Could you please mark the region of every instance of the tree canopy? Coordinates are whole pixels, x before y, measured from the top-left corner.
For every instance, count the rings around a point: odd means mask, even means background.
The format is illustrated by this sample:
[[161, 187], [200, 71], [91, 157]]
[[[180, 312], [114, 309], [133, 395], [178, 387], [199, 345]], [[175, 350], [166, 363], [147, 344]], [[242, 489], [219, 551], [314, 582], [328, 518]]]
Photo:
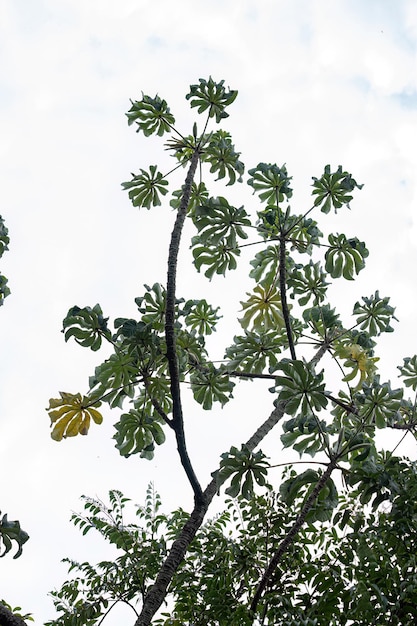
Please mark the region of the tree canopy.
[[[116, 318], [110, 323], [99, 305], [70, 308], [63, 322], [64, 337], [98, 353], [104, 341], [113, 352], [97, 365], [85, 393], [63, 392], [49, 403], [53, 440], [83, 435], [103, 420], [103, 404], [116, 411], [114, 441], [119, 454], [150, 459], [169, 435], [175, 438], [180, 462], [187, 477], [194, 500], [193, 510], [164, 513], [158, 492], [151, 485], [133, 523], [125, 518], [130, 499], [113, 489], [107, 502], [86, 497], [83, 511], [72, 519], [84, 534], [94, 529], [119, 550], [116, 560], [92, 564], [66, 560], [72, 577], [52, 594], [58, 616], [46, 626], [101, 624], [117, 601], [132, 605], [132, 625], [247, 625], [414, 624], [417, 614], [416, 517], [416, 463], [395, 454], [398, 437], [390, 450], [382, 448], [377, 432], [388, 430], [400, 436], [416, 432], [417, 356], [406, 357], [399, 366], [397, 388], [378, 374], [380, 334], [392, 332], [396, 313], [388, 297], [375, 291], [352, 302], [352, 314], [345, 319], [338, 311], [329, 287], [335, 280], [353, 281], [364, 268], [368, 254], [366, 244], [350, 234], [331, 232], [324, 236], [326, 216], [334, 211], [345, 224], [345, 211], [362, 187], [344, 167], [325, 165], [323, 173], [313, 177], [310, 206], [301, 208], [293, 200], [292, 179], [285, 164], [258, 163], [247, 171], [224, 124], [238, 92], [211, 78], [192, 84], [186, 97], [198, 120], [190, 123], [191, 132], [180, 131], [166, 100], [157, 95], [131, 101], [127, 122], [145, 137], [161, 136], [176, 165], [166, 174], [156, 164], [137, 171], [123, 185], [134, 207], [175, 213], [167, 259], [167, 279], [149, 286], [136, 298], [137, 318]], [[208, 485], [202, 485], [192, 461], [204, 451], [204, 431], [200, 450], [188, 448], [186, 425], [189, 418], [183, 390], [190, 388], [195, 402], [207, 413], [232, 401], [240, 386], [256, 379], [265, 379], [271, 404], [270, 415], [258, 415], [258, 425], [245, 444], [237, 431], [236, 444], [223, 453]], [[185, 299], [177, 290], [178, 256], [186, 219], [194, 225], [189, 244], [195, 269], [211, 280], [235, 280], [236, 273], [253, 280], [253, 289], [241, 298], [240, 332], [225, 347], [221, 363], [210, 355], [207, 339], [216, 329], [221, 311], [204, 299]], [[296, 460], [281, 465], [281, 449], [268, 458], [260, 446], [271, 429], [278, 431], [283, 448], [294, 451]], [[229, 188], [244, 182], [244, 176], [252, 194], [244, 206], [233, 206], [226, 197]], [[225, 494], [224, 512], [210, 519], [206, 513], [217, 494]], [[243, 246], [255, 251], [249, 267], [240, 263]], [[180, 184], [173, 189], [170, 185], [182, 172]], [[258, 414], [255, 397], [250, 412]], [[216, 192], [223, 182], [225, 197]]]

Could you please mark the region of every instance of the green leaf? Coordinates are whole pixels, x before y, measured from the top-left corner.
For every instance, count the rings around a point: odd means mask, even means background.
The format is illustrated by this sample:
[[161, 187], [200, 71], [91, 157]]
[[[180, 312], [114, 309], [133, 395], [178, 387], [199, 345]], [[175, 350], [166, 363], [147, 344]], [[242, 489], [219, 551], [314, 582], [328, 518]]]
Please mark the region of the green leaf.
[[109, 358], [96, 368], [94, 376], [90, 377], [89, 381], [91, 393], [94, 397], [100, 397], [112, 407], [121, 407], [126, 397], [133, 398], [135, 391], [135, 387], [139, 381], [139, 368], [133, 355], [119, 351], [110, 356]]
[[244, 165], [239, 159], [240, 153], [236, 152], [232, 143], [230, 133], [220, 130], [211, 135], [210, 141], [209, 141], [201, 155], [201, 161], [210, 163], [210, 173], [217, 173], [217, 180], [228, 177], [227, 185], [233, 185], [237, 181], [242, 183], [242, 176], [244, 172]]
[[278, 402], [285, 402], [285, 412], [293, 416], [299, 409], [302, 414], [310, 415], [313, 410], [319, 411], [327, 406], [328, 401], [325, 395], [325, 386], [323, 382], [323, 371], [318, 374], [307, 364], [302, 361], [296, 360], [282, 360], [277, 369], [283, 372], [284, 376], [277, 376], [275, 380], [276, 387], [280, 389], [278, 397]]
[[222, 317], [216, 314], [220, 307], [213, 308], [205, 299], [200, 300], [190, 300], [186, 302], [184, 306], [185, 322], [188, 327], [192, 330], [196, 330], [199, 335], [210, 335], [215, 329], [217, 321]]
[[155, 445], [161, 445], [165, 440], [165, 435], [160, 422], [148, 414], [145, 410], [134, 408], [127, 413], [122, 414], [119, 421], [114, 426], [117, 432], [113, 437], [116, 441], [116, 447], [122, 456], [127, 457], [133, 454], [141, 453], [141, 456], [149, 460], [153, 458]]
[[246, 293], [249, 297], [246, 302], [241, 302], [244, 313], [243, 317], [239, 320], [243, 328], [246, 330], [251, 326], [253, 330], [260, 332], [266, 332], [275, 328], [280, 333], [285, 327], [285, 321], [283, 316], [281, 298], [279, 290], [274, 287], [265, 288], [261, 285], [257, 285], [254, 289], [252, 294]]
[[158, 171], [156, 165], [149, 166], [149, 172], [141, 168], [140, 171], [142, 173], [136, 175], [132, 173], [132, 180], [127, 182], [123, 182], [122, 186], [124, 190], [128, 190], [129, 197], [134, 207], [144, 207], [149, 209], [153, 206], [161, 206], [160, 194], [164, 196], [168, 193], [168, 182], [164, 177], [162, 173]]
[[[192, 217], [194, 213], [198, 206], [203, 205], [207, 202], [209, 195], [208, 191], [205, 184], [201, 181], [202, 182], [198, 183], [193, 182], [191, 186], [191, 192], [188, 205], [188, 215]], [[184, 186], [179, 190], [174, 191], [172, 195], [172, 199], [170, 202], [170, 206], [176, 210], [179, 208], [183, 194]]]
[[378, 289], [370, 298], [362, 297], [363, 304], [356, 302], [353, 310], [353, 314], [358, 316], [357, 321], [361, 330], [365, 330], [372, 336], [376, 336], [383, 332], [393, 332], [394, 329], [389, 325], [392, 319], [398, 320], [394, 314], [395, 308], [389, 305], [390, 297], [380, 298]]
[[275, 329], [265, 332], [253, 332], [245, 330], [244, 336], [234, 336], [234, 343], [226, 349], [225, 358], [228, 359], [226, 366], [229, 371], [239, 370], [255, 374], [264, 372], [268, 367], [271, 372], [276, 369], [280, 352], [287, 347], [288, 343], [286, 332], [283, 327], [281, 330]]
[[395, 420], [395, 416], [399, 411], [402, 405], [403, 389], [398, 389], [392, 390], [389, 382], [380, 384], [379, 380], [379, 376], [375, 376], [371, 384], [364, 383], [362, 386], [363, 399], [361, 402], [360, 415], [368, 421], [375, 423], [376, 427], [382, 429]]
[[137, 132], [142, 131], [146, 137], [156, 133], [159, 137], [167, 132], [171, 132], [171, 128], [175, 123], [175, 118], [171, 113], [166, 101], [162, 99], [157, 95], [153, 98], [146, 95], [142, 94], [142, 101], [131, 101], [132, 105], [127, 114], [129, 126], [135, 123], [138, 125]]
[[235, 385], [224, 372], [220, 373], [216, 370], [212, 364], [208, 363], [202, 368], [195, 369], [191, 374], [191, 387], [195, 400], [206, 410], [211, 410], [214, 401], [220, 402], [222, 406], [229, 401], [232, 396], [232, 391]]
[[71, 307], [63, 321], [63, 331], [66, 343], [72, 336], [78, 344], [84, 347], [88, 347], [95, 352], [101, 347], [103, 337], [107, 339], [111, 339], [111, 333], [107, 326], [108, 318], [104, 318], [100, 305], [96, 304], [93, 308], [89, 307], [85, 307], [81, 308], [77, 306]]
[[246, 445], [242, 445], [240, 450], [233, 446], [229, 451], [221, 455], [220, 469], [214, 474], [219, 488], [227, 480], [231, 478], [231, 485], [226, 489], [226, 493], [232, 497], [236, 497], [240, 493], [244, 499], [248, 499], [254, 494], [254, 482], [261, 486], [267, 486], [267, 477], [269, 464], [266, 457], [260, 449], [256, 453], [249, 451]]
[[197, 207], [192, 215], [193, 222], [198, 232], [198, 237], [193, 239], [193, 243], [206, 244], [210, 246], [215, 246], [224, 241], [232, 248], [236, 247], [239, 239], [247, 239], [248, 236], [245, 228], [250, 227], [251, 223], [246, 212], [243, 207], [237, 208], [233, 206], [223, 197], [213, 197]]
[[350, 208], [349, 203], [353, 197], [350, 193], [356, 188], [362, 189], [363, 185], [358, 185], [349, 173], [342, 170], [340, 165], [335, 173], [330, 172], [330, 165], [326, 165], [322, 177], [319, 179], [313, 176], [313, 190], [312, 195], [316, 197], [314, 201], [314, 206], [320, 206], [322, 212], [328, 214], [333, 206], [335, 212], [344, 205]]
[[4, 557], [13, 547], [13, 541], [17, 544], [18, 549], [12, 558], [16, 559], [21, 556], [22, 552], [23, 546], [29, 538], [29, 536], [21, 527], [19, 521], [9, 521], [6, 514], [4, 514], [0, 521], [0, 557]]
[[397, 366], [401, 373], [401, 377], [404, 378], [404, 383], [407, 387], [411, 387], [414, 392], [417, 388], [417, 354], [412, 357], [407, 357], [403, 359], [404, 363], [403, 366]]
[[325, 254], [325, 270], [334, 278], [338, 278], [342, 276], [348, 280], [354, 280], [354, 276], [358, 274], [365, 266], [364, 260], [369, 253], [364, 243], [355, 238], [347, 239], [344, 234], [330, 234], [328, 239], [330, 244]]
[[197, 107], [198, 113], [202, 113], [208, 110], [208, 114], [210, 118], [215, 117], [217, 124], [223, 119], [228, 117], [228, 113], [225, 112], [226, 107], [233, 103], [237, 96], [237, 91], [224, 88], [224, 80], [217, 83], [210, 77], [208, 81], [204, 79], [199, 78], [199, 84], [190, 85], [190, 92], [186, 95], [186, 99], [190, 101], [191, 107]]
[[8, 245], [10, 241], [8, 234], [8, 230], [5, 224], [4, 220], [0, 214], [0, 258], [4, 253], [4, 252], [8, 250]]
[[329, 283], [325, 281], [326, 275], [319, 262], [315, 263], [311, 261], [308, 265], [300, 266], [295, 266], [287, 275], [288, 288], [291, 290], [290, 295], [291, 299], [300, 294], [298, 301], [301, 306], [305, 306], [312, 297], [314, 305], [318, 305], [324, 300], [327, 292], [327, 287]]
[[289, 184], [292, 177], [289, 178], [285, 164], [280, 168], [274, 164], [259, 163], [255, 168], [248, 170], [249, 175], [252, 177], [248, 179], [248, 185], [253, 186], [254, 192], [258, 192], [261, 201], [271, 205], [276, 206], [285, 199], [291, 198], [292, 194], [292, 190]]

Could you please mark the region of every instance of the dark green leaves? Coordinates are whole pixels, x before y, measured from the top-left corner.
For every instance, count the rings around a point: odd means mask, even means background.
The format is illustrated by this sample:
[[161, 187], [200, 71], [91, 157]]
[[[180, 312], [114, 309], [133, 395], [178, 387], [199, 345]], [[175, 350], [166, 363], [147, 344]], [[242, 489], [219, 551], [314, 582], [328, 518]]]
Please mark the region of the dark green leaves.
[[226, 349], [227, 367], [229, 371], [237, 370], [248, 373], [262, 373], [267, 367], [273, 372], [277, 367], [280, 352], [287, 346], [287, 337], [285, 329], [274, 329], [270, 331], [257, 333], [255, 332], [245, 331], [244, 336], [234, 336], [234, 344]]
[[372, 297], [362, 297], [363, 304], [356, 302], [353, 311], [354, 315], [357, 315], [357, 323], [360, 324], [360, 329], [365, 330], [372, 336], [376, 336], [383, 332], [393, 332], [393, 328], [389, 325], [392, 319], [398, 319], [394, 316], [395, 308], [389, 305], [390, 297], [380, 298], [378, 289]]
[[131, 101], [132, 105], [127, 114], [129, 126], [135, 123], [138, 125], [137, 132], [142, 131], [146, 137], [156, 133], [158, 136], [162, 136], [165, 132], [170, 132], [173, 124], [175, 124], [175, 118], [171, 113], [166, 101], [162, 99], [157, 95], [153, 98], [144, 94], [141, 101]]
[[198, 231], [198, 235], [192, 238], [192, 247], [195, 266], [199, 272], [202, 266], [207, 265], [208, 267], [204, 274], [211, 279], [215, 273], [224, 275], [227, 270], [235, 269], [237, 265], [236, 258], [240, 253], [238, 246], [238, 239], [246, 239], [247, 235], [244, 228], [251, 224], [243, 207], [238, 208], [232, 207], [224, 197], [211, 198], [204, 204], [196, 208], [192, 215], [192, 219]]
[[[9, 239], [8, 234], [8, 230], [5, 225], [3, 218], [0, 215], [0, 259], [4, 252], [8, 250]], [[8, 279], [0, 273], [0, 307], [3, 303], [5, 298], [10, 294], [10, 290], [7, 285]]]
[[7, 514], [4, 514], [0, 521], [0, 557], [4, 556], [13, 548], [13, 542], [17, 543], [17, 551], [13, 557], [15, 559], [21, 556], [24, 543], [29, 539], [29, 535], [21, 529], [19, 521], [9, 521], [7, 518]]
[[141, 457], [149, 459], [153, 458], [155, 444], [160, 445], [165, 441], [165, 435], [161, 425], [156, 419], [148, 415], [142, 410], [132, 409], [127, 413], [122, 414], [119, 421], [115, 425], [116, 433], [113, 438], [117, 441], [116, 446], [121, 455], [127, 457], [133, 454], [140, 453]]
[[84, 347], [88, 347], [95, 352], [101, 347], [103, 337], [109, 339], [112, 337], [107, 325], [108, 318], [104, 318], [100, 305], [96, 304], [93, 308], [89, 307], [81, 308], [77, 306], [70, 308], [63, 322], [63, 331], [66, 342], [73, 336], [77, 343]]
[[199, 335], [211, 335], [217, 323], [221, 316], [216, 314], [220, 307], [213, 308], [205, 299], [201, 300], [190, 300], [185, 303], [184, 312], [186, 314], [185, 321], [188, 327], [192, 330], [196, 330]]
[[290, 294], [292, 298], [299, 294], [298, 302], [301, 306], [305, 306], [312, 297], [314, 305], [320, 304], [324, 299], [326, 295], [328, 282], [325, 281], [326, 276], [319, 262], [315, 263], [311, 261], [308, 265], [300, 266], [296, 266], [292, 271], [288, 273], [288, 285], [291, 290]]
[[4, 252], [8, 250], [8, 245], [10, 241], [8, 234], [8, 230], [5, 224], [4, 220], [0, 214], [0, 258], [4, 253]]
[[141, 174], [135, 175], [132, 173], [133, 179], [130, 181], [122, 183], [123, 190], [129, 190], [128, 194], [134, 207], [144, 207], [149, 209], [153, 206], [161, 206], [160, 194], [165, 196], [168, 192], [168, 182], [164, 177], [161, 172], [157, 171], [157, 165], [151, 165], [148, 173], [145, 169], [140, 169]]
[[210, 118], [215, 117], [217, 123], [228, 116], [225, 110], [226, 107], [233, 103], [237, 96], [237, 91], [224, 88], [224, 79], [218, 83], [215, 83], [210, 76], [209, 81], [199, 78], [199, 84], [190, 85], [190, 92], [186, 95], [186, 99], [190, 101], [191, 107], [197, 107], [198, 114], [208, 110], [208, 114]]
[[258, 192], [261, 201], [276, 206], [285, 199], [291, 198], [292, 194], [292, 190], [289, 184], [292, 177], [288, 176], [287, 170], [285, 164], [280, 168], [274, 164], [259, 163], [256, 168], [247, 170], [251, 177], [248, 181], [248, 185], [253, 186], [254, 192]]
[[318, 374], [311, 370], [307, 363], [297, 360], [288, 361], [284, 360], [279, 364], [279, 369], [285, 375], [276, 377], [276, 387], [281, 387], [278, 397], [278, 402], [285, 402], [285, 412], [293, 416], [299, 410], [304, 414], [310, 414], [315, 410], [319, 411], [327, 406], [327, 399], [324, 394], [325, 388], [323, 381], [323, 371]]
[[348, 280], [354, 280], [354, 276], [360, 272], [365, 266], [364, 260], [369, 253], [364, 243], [359, 241], [356, 237], [348, 239], [344, 234], [330, 234], [328, 238], [330, 244], [325, 256], [325, 270], [334, 278], [338, 278], [342, 276]]
[[358, 185], [349, 173], [342, 170], [340, 165], [335, 173], [331, 173], [329, 164], [325, 166], [324, 173], [320, 179], [313, 177], [313, 185], [314, 189], [311, 195], [316, 196], [314, 202], [314, 206], [320, 206], [322, 212], [328, 214], [333, 206], [335, 211], [345, 205], [349, 208], [349, 203], [353, 197], [350, 193], [356, 188], [362, 189], [363, 185]]
[[404, 383], [407, 387], [411, 387], [414, 392], [417, 388], [417, 354], [412, 357], [408, 357], [403, 359], [404, 363], [403, 366], [397, 366], [401, 373], [401, 377], [404, 378]]
[[232, 497], [236, 497], [240, 493], [243, 498], [248, 499], [253, 495], [254, 489], [254, 481], [260, 486], [267, 486], [267, 476], [269, 464], [265, 455], [260, 450], [256, 453], [252, 452], [243, 444], [240, 450], [233, 446], [229, 451], [221, 455], [220, 469], [215, 476], [219, 488], [228, 478], [232, 477], [230, 486], [226, 489], [226, 493]]
[[230, 133], [220, 130], [211, 135], [210, 139], [201, 156], [202, 161], [210, 163], [210, 173], [217, 173], [217, 180], [225, 178], [227, 176], [229, 180], [227, 185], [233, 185], [236, 181], [241, 182], [244, 171], [244, 165], [239, 159], [240, 153], [236, 152], [232, 143]]
[[230, 400], [234, 384], [225, 373], [221, 373], [216, 370], [212, 364], [208, 363], [202, 368], [198, 368], [193, 371], [191, 375], [191, 386], [194, 398], [205, 410], [211, 410], [214, 401], [220, 402], [222, 406]]

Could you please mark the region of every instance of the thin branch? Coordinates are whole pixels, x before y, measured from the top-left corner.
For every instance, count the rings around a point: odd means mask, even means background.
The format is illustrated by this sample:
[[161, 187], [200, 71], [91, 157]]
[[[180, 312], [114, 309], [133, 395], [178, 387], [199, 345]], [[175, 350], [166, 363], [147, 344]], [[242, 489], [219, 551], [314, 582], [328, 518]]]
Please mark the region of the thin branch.
[[[221, 486], [215, 478], [208, 485], [203, 494], [203, 500], [195, 503], [194, 509], [173, 543], [169, 553], [159, 571], [155, 581], [146, 594], [141, 613], [134, 626], [149, 626], [153, 617], [163, 603], [167, 593], [168, 586], [183, 560], [189, 546], [203, 522], [206, 513], [211, 502]], [[245, 444], [249, 451], [253, 451], [284, 416], [286, 403], [280, 401], [266, 420], [252, 435]], [[309, 361], [310, 365], [315, 366], [329, 349], [326, 342], [318, 350], [315, 356]]]
[[273, 556], [260, 582], [256, 591], [250, 607], [251, 611], [255, 613], [259, 602], [265, 589], [273, 574], [281, 558], [293, 542], [304, 523], [307, 515], [313, 506], [320, 492], [329, 479], [333, 471], [336, 467], [337, 463], [336, 459], [332, 459], [328, 465], [327, 468], [320, 478], [309, 496], [305, 502], [292, 527], [280, 544]]
[[279, 255], [279, 279], [281, 303], [283, 315], [285, 323], [291, 358], [295, 361], [296, 355], [294, 345], [288, 306], [286, 296], [286, 266], [285, 268], [286, 259], [285, 238], [282, 234], [280, 238]]
[[4, 605], [0, 602], [0, 622], [1, 626], [27, 626], [26, 622], [20, 617], [14, 614]]
[[175, 432], [177, 443], [177, 447], [182, 464], [193, 490], [196, 502], [202, 502], [203, 492], [192, 466], [187, 450], [186, 445], [180, 387], [180, 379], [176, 347], [175, 326], [176, 280], [178, 255], [181, 236], [191, 193], [191, 187], [199, 159], [200, 152], [197, 148], [193, 154], [186, 178], [182, 196], [175, 223], [172, 231], [169, 249], [167, 279], [165, 325], [165, 332], [167, 349], [166, 354], [168, 362], [170, 377], [170, 384], [173, 408], [172, 426]]

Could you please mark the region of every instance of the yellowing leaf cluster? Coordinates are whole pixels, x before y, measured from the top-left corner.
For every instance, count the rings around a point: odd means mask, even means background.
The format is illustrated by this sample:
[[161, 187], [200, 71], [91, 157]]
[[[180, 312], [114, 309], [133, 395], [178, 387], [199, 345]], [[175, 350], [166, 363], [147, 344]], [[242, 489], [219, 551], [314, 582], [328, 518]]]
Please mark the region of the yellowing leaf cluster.
[[[79, 434], [83, 435], [87, 435], [90, 426], [91, 418], [97, 424], [101, 424], [103, 419], [101, 413], [95, 408], [91, 407], [91, 399], [80, 394], [73, 394], [65, 392], [60, 392], [60, 398], [50, 399], [47, 410], [53, 426], [51, 433], [51, 437], [56, 441], [60, 441], [64, 438], [75, 436]], [[94, 402], [95, 406], [99, 406], [101, 402]]]

